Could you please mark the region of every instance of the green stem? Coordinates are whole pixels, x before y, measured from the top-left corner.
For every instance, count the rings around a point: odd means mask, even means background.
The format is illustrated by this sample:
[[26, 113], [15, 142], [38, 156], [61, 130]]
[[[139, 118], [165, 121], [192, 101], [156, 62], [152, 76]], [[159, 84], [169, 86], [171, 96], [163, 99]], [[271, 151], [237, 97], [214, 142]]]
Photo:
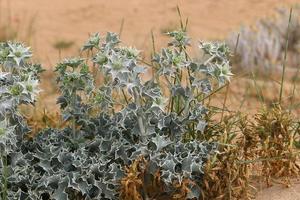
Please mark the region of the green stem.
[[[76, 122], [75, 115], [74, 117], [73, 115], [72, 121], [72, 125], [73, 139], [77, 138], [76, 137]], [[71, 104], [72, 104], [73, 111], [75, 111], [76, 103], [76, 93], [74, 90], [72, 93], [72, 100]], [[74, 115], [74, 113], [72, 114]]]
[[283, 64], [282, 74], [281, 81], [280, 93], [279, 100], [279, 104], [281, 104], [283, 92], [283, 88], [285, 73], [286, 66], [287, 54], [289, 44], [290, 28], [292, 13], [292, 7], [290, 10], [289, 20], [287, 30], [287, 37], [285, 47], [284, 57]]
[[206, 65], [214, 59], [216, 58], [216, 55], [214, 55], [212, 56], [205, 61], [204, 64], [205, 65]]
[[[138, 118], [138, 124], [141, 135], [142, 142], [145, 142], [146, 140], [146, 131], [144, 126], [142, 114], [138, 113], [137, 112]], [[133, 90], [134, 99], [135, 103], [139, 109], [140, 107], [141, 109], [141, 100], [139, 95], [135, 87]]]
[[7, 178], [8, 177], [7, 170], [7, 158], [6, 156], [1, 154], [1, 158], [3, 163], [3, 174], [2, 172], [3, 176], [1, 178], [3, 182], [3, 188], [1, 188], [2, 192], [2, 199], [4, 200], [8, 200], [7, 197], [8, 193], [7, 195], [7, 185], [8, 187]]
[[295, 77], [294, 75], [295, 79], [293, 81], [293, 87], [291, 97], [290, 103], [291, 102], [290, 104], [293, 105], [294, 101], [294, 99], [296, 88], [296, 80], [298, 76], [300, 68], [298, 65], [298, 67]]
[[121, 91], [123, 95], [125, 101], [128, 106], [128, 102], [129, 103], [126, 95], [124, 89], [121, 90]]
[[[171, 99], [171, 112], [173, 112], [174, 107], [174, 103], [176, 96], [174, 96], [170, 95], [172, 96]], [[176, 77], [178, 76], [175, 76], [173, 82], [173, 86], [177, 85], [176, 84]], [[172, 87], [171, 88], [172, 90]], [[172, 92], [172, 91], [171, 90], [171, 92]]]
[[223, 120], [225, 109], [227, 99], [229, 90], [229, 84], [227, 84], [226, 88], [225, 97], [223, 103], [222, 111], [221, 116], [221, 121], [220, 119], [221, 123]]

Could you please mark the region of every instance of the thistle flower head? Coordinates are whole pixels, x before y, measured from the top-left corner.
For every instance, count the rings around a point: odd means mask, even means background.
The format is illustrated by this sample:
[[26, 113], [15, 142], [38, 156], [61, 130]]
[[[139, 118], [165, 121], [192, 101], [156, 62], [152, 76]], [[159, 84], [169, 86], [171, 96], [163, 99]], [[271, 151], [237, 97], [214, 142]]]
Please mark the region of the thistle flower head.
[[70, 68], [72, 68], [72, 71], [74, 71], [76, 67], [77, 68], [84, 63], [84, 59], [76, 57], [72, 58], [67, 58], [63, 60], [63, 61], [58, 64], [57, 65], [55, 71], [60, 72], [62, 74], [63, 74]]
[[36, 79], [32, 79], [30, 75], [29, 77], [26, 81], [20, 82], [20, 85], [23, 87], [22, 94], [29, 95], [31, 100], [33, 101], [37, 98], [36, 97], [41, 91], [39, 87], [39, 81]]
[[75, 57], [75, 58], [64, 59], [62, 63], [61, 64], [65, 66], [70, 66], [68, 67], [76, 68], [84, 62], [84, 59]]
[[113, 48], [120, 43], [120, 40], [118, 34], [110, 32], [108, 32], [106, 36], [105, 41], [104, 48], [109, 49]]
[[103, 66], [107, 69], [107, 73], [108, 73], [112, 76], [113, 80], [118, 77], [119, 77], [119, 75], [126, 73], [130, 73], [129, 68], [128, 63], [129, 65], [129, 60], [125, 57], [116, 52], [112, 52], [114, 53], [109, 57], [108, 63], [105, 65]]
[[232, 55], [231, 54], [230, 48], [224, 43], [212, 42], [201, 42], [200, 40], [199, 44], [199, 48], [203, 50], [204, 52], [205, 53], [209, 55], [219, 59], [220, 60], [227, 60], [228, 56]]
[[20, 96], [22, 94], [23, 88], [19, 83], [16, 84], [10, 87], [10, 91], [9, 89], [11, 95], [14, 96]]
[[92, 50], [94, 48], [98, 48], [99, 46], [100, 41], [101, 37], [100, 39], [100, 34], [98, 33], [94, 33], [83, 46], [82, 49], [82, 51], [87, 50]]
[[231, 68], [229, 64], [229, 62], [227, 62], [220, 64], [216, 64], [216, 68], [214, 69], [214, 73], [215, 77], [219, 80], [220, 85], [224, 85], [226, 81], [230, 81], [231, 76], [233, 76], [233, 74], [231, 72]]
[[172, 75], [175, 73], [176, 69], [180, 69], [184, 67], [188, 66], [189, 62], [186, 60], [185, 53], [181, 51], [181, 52], [176, 49], [169, 48], [165, 48], [163, 49], [162, 49], [160, 54], [155, 55], [154, 59], [152, 60], [161, 66], [160, 67], [159, 74], [165, 74]]
[[177, 30], [179, 31], [175, 31], [169, 32], [166, 34], [171, 37], [172, 37], [173, 40], [170, 42], [169, 43], [170, 46], [181, 47], [181, 48], [187, 46], [191, 45], [190, 44], [190, 38], [188, 37], [186, 32], [182, 30]]
[[99, 52], [94, 56], [93, 61], [93, 62], [101, 66], [107, 63], [108, 59], [107, 55], [106, 54], [102, 52]]
[[0, 64], [6, 61], [9, 54], [10, 54], [10, 50], [8, 46], [3, 43], [1, 43], [0, 46]]
[[24, 47], [24, 45], [23, 44], [13, 43], [8, 43], [10, 49], [8, 57], [13, 59], [16, 63], [18, 66], [27, 59], [31, 57], [32, 55], [30, 51], [30, 47]]
[[135, 48], [131, 47], [121, 47], [119, 48], [121, 52], [121, 53], [129, 59], [137, 59], [140, 53], [140, 51]]

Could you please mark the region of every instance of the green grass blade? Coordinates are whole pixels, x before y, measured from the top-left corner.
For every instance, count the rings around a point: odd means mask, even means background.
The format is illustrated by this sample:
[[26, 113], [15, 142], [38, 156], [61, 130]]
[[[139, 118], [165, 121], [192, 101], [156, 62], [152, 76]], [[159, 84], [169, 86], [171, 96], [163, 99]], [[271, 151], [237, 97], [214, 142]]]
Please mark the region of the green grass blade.
[[282, 71], [281, 84], [280, 89], [279, 104], [283, 103], [282, 102], [282, 98], [284, 85], [284, 80], [286, 67], [287, 53], [289, 45], [290, 28], [291, 21], [292, 15], [292, 11], [293, 11], [291, 7], [290, 12], [288, 25], [287, 32], [287, 37], [285, 47], [284, 58], [283, 62]]

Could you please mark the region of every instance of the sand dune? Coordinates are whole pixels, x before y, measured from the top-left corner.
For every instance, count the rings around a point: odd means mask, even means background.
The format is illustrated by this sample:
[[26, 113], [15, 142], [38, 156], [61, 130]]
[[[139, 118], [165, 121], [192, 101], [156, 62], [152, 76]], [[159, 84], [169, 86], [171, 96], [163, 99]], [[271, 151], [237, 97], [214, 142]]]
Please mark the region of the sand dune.
[[269, 15], [273, 12], [275, 7], [286, 6], [290, 6], [300, 1], [298, 0], [189, 0], [113, 0], [109, 1], [105, 0], [18, 0], [0, 0], [0, 23], [5, 20], [9, 13], [15, 26], [21, 27], [19, 32], [24, 34], [27, 25], [33, 20], [33, 24], [32, 45], [37, 57], [44, 63], [48, 65], [57, 61], [58, 57], [57, 50], [53, 48], [54, 43], [60, 40], [71, 41], [77, 43], [71, 52], [63, 52], [64, 57], [73, 54], [87, 37], [88, 33], [99, 32], [105, 33], [107, 31], [119, 32], [122, 20], [124, 19], [124, 27], [122, 35], [122, 40], [126, 43], [135, 46], [140, 49], [146, 50], [151, 48], [151, 44], [150, 31], [153, 30], [159, 46], [164, 40], [160, 31], [174, 27], [178, 22], [178, 16], [176, 10], [177, 4], [181, 8], [182, 12], [185, 17], [189, 17], [189, 32], [192, 37], [196, 39], [213, 39], [222, 38], [230, 32], [238, 29], [241, 24], [248, 24], [263, 16]]

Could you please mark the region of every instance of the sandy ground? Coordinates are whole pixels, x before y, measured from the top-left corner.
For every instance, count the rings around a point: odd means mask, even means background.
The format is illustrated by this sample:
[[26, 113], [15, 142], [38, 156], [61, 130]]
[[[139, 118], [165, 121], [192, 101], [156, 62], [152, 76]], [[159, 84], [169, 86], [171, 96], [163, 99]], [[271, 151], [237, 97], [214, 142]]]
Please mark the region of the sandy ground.
[[[63, 56], [73, 55], [86, 39], [89, 33], [99, 32], [104, 33], [108, 31], [119, 32], [122, 21], [124, 20], [124, 26], [122, 34], [122, 40], [126, 43], [134, 46], [145, 51], [151, 48], [151, 41], [150, 32], [152, 29], [156, 37], [158, 46], [164, 45], [161, 31], [172, 28], [177, 25], [179, 21], [176, 9], [177, 4], [181, 9], [184, 17], [189, 17], [189, 34], [196, 39], [218, 39], [222, 38], [232, 31], [236, 31], [241, 24], [249, 24], [254, 22], [263, 16], [271, 15], [275, 7], [288, 6], [292, 5], [300, 1], [298, 0], [180, 0], [109, 0], [111, 1], [103, 0], [0, 0], [0, 23], [4, 23], [9, 16], [15, 27], [19, 27], [20, 35], [27, 35], [30, 31], [31, 43], [37, 59], [48, 65], [56, 63], [58, 59], [58, 52], [53, 46], [58, 41], [71, 41], [75, 43], [73, 51], [63, 52]], [[32, 30], [28, 30], [31, 23], [33, 25]]]
[[[4, 24], [8, 21], [18, 30], [20, 38], [29, 42], [32, 47], [35, 54], [35, 59], [43, 63], [47, 68], [51, 68], [59, 61], [58, 50], [54, 48], [54, 44], [59, 41], [74, 42], [74, 45], [68, 50], [62, 51], [62, 56], [68, 56], [76, 54], [81, 45], [87, 38], [89, 33], [98, 32], [103, 34], [108, 31], [119, 32], [123, 20], [124, 23], [123, 30], [121, 37], [125, 43], [146, 51], [151, 49], [151, 39], [150, 32], [153, 30], [156, 40], [157, 47], [165, 45], [166, 39], [161, 33], [165, 30], [171, 29], [178, 26], [178, 16], [176, 10], [177, 4], [181, 9], [183, 16], [189, 18], [189, 33], [194, 39], [205, 40], [211, 40], [222, 39], [227, 36], [230, 32], [238, 30], [242, 24], [252, 24], [258, 19], [265, 16], [271, 16], [275, 7], [290, 6], [300, 2], [300, 0], [180, 0], [182, 1], [174, 0], [101, 0], [0, 0], [0, 25]], [[279, 186], [266, 189], [258, 193], [257, 199], [262, 200], [300, 200], [300, 185], [297, 184], [292, 187], [287, 189], [283, 189]], [[237, 98], [237, 102], [241, 100]]]
[[277, 185], [263, 190], [258, 193], [257, 200], [300, 200], [300, 184], [298, 183], [289, 188], [286, 188], [282, 186]]

